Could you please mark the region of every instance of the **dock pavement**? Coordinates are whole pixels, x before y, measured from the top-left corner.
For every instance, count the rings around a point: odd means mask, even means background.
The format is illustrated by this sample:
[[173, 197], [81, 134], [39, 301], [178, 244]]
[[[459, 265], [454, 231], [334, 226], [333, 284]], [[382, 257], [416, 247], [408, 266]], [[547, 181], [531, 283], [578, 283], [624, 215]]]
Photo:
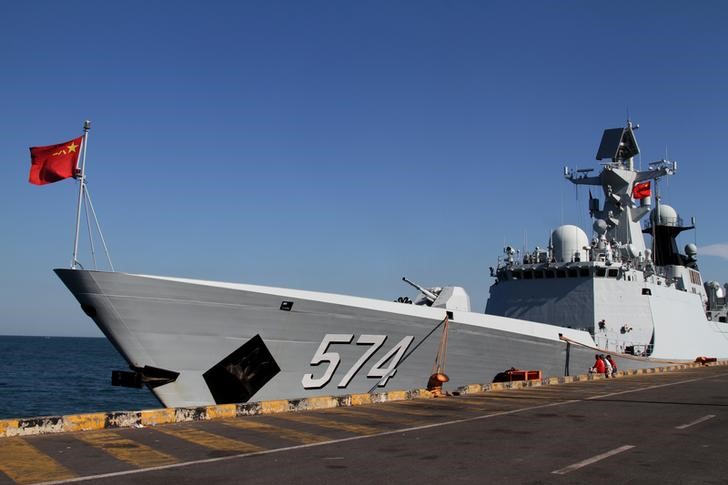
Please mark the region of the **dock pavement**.
[[[87, 431], [64, 431], [64, 422], [74, 423], [73, 416], [33, 428], [30, 421], [0, 420], [0, 484], [53, 483], [174, 484], [203, 483], [414, 483], [442, 481], [464, 483], [728, 483], [728, 366], [722, 362], [709, 366], [686, 365], [621, 374], [615, 379], [587, 376], [507, 386], [475, 386], [455, 396], [435, 398], [424, 392], [392, 393], [389, 399], [337, 400], [335, 405], [291, 411], [303, 401], [235, 408], [235, 412], [213, 414], [180, 414], [164, 409], [147, 415], [147, 426], [137, 422], [125, 427], [118, 422], [95, 420]], [[177, 414], [191, 418], [182, 422], [150, 423], [149, 416], [167, 416], [169, 422]]]

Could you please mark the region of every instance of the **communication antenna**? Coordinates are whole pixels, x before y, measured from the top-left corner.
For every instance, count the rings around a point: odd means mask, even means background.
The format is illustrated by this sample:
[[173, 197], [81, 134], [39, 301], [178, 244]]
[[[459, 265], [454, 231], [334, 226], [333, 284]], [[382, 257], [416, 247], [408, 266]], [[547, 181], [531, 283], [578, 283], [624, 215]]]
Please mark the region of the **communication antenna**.
[[658, 255], [658, 247], [659, 247], [656, 243], [656, 227], [659, 221], [661, 223], [660, 210], [660, 195], [658, 185], [659, 176], [654, 178], [655, 198], [655, 202], [654, 215], [652, 223], [652, 253], [653, 263], [659, 262]]
[[560, 212], [561, 220], [560, 224], [563, 225], [564, 223], [564, 193], [563, 184], [560, 193], [561, 197], [560, 204], [561, 202]]

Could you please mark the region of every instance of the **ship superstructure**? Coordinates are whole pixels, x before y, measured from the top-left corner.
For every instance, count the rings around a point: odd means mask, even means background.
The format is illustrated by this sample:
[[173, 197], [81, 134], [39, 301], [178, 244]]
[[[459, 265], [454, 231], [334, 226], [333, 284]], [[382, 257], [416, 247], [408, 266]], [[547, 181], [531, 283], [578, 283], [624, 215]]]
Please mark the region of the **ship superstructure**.
[[[658, 190], [660, 179], [674, 174], [677, 169], [676, 161], [660, 160], [650, 164], [648, 170], [635, 170], [634, 158], [639, 152], [632, 122], [625, 127], [605, 130], [596, 158], [601, 161], [607, 159], [598, 175], [591, 175], [592, 170], [564, 170], [565, 178], [575, 184], [601, 188], [602, 201], [589, 192], [589, 213], [593, 221], [591, 237], [575, 225], [563, 225], [553, 231], [547, 248], [522, 253], [509, 246], [504, 249], [505, 256], [490, 273], [497, 280], [491, 287], [486, 313], [564, 326], [589, 331], [598, 346], [606, 350], [644, 356], [685, 357], [705, 349], [705, 342], [694, 341], [688, 336], [698, 329], [709, 330], [725, 345], [727, 337], [725, 290], [716, 282], [703, 283], [697, 262], [697, 247], [693, 244], [686, 245], [684, 255], [678, 251], [677, 236], [683, 231], [694, 229], [694, 225], [686, 226], [673, 208], [661, 202]], [[661, 310], [674, 307], [675, 311], [663, 319]]]

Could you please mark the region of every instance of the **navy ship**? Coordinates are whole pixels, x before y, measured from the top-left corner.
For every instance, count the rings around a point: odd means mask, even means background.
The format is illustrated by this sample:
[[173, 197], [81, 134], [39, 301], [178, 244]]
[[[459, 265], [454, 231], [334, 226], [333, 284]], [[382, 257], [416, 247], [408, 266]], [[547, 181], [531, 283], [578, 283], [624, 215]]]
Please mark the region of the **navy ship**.
[[471, 311], [469, 294], [458, 285], [427, 288], [405, 280], [417, 288], [417, 295], [392, 301], [283, 288], [76, 268], [54, 270], [88, 314], [128, 363], [130, 369], [113, 373], [114, 384], [148, 387], [165, 406], [177, 407], [369, 392], [385, 389], [422, 389], [433, 374], [448, 373], [448, 388], [491, 381], [508, 369], [537, 369], [543, 377], [585, 372], [593, 365], [595, 353], [611, 353], [620, 369], [654, 367], [657, 362], [691, 362], [700, 357], [728, 358], [728, 324], [726, 320], [726, 288], [715, 282], [703, 282], [697, 263], [697, 248], [690, 243], [680, 253], [676, 236], [689, 229], [674, 209], [660, 201], [658, 182], [676, 172], [676, 163], [661, 159], [644, 170], [635, 170], [633, 159], [639, 152], [634, 126], [605, 130], [596, 158], [602, 162], [600, 172], [564, 170], [568, 182], [594, 187], [598, 196], [590, 195], [588, 209], [593, 221], [592, 235], [572, 224], [555, 228], [546, 247], [520, 252], [508, 246], [491, 274], [494, 279], [485, 313]]

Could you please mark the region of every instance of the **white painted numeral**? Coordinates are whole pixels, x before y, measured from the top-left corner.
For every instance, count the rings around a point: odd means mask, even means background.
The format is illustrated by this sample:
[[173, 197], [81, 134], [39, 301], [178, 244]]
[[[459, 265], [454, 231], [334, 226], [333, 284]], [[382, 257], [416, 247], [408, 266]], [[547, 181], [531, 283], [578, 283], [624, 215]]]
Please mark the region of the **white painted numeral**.
[[357, 345], [371, 345], [371, 346], [350, 369], [340, 382], [337, 387], [341, 388], [345, 388], [353, 377], [366, 362], [383, 344], [388, 336], [382, 335], [361, 335], [357, 341]]
[[305, 374], [302, 379], [302, 384], [305, 389], [314, 389], [323, 387], [329, 382], [335, 371], [340, 363], [340, 356], [338, 352], [326, 352], [330, 344], [335, 343], [343, 343], [348, 344], [353, 340], [354, 334], [326, 334], [314, 355], [310, 363], [313, 366], [317, 366], [322, 362], [329, 362], [327, 369], [320, 378], [314, 378], [312, 373]]
[[[396, 367], [403, 356], [406, 350], [414, 339], [414, 336], [406, 336], [376, 363], [371, 369], [367, 375], [369, 377], [380, 377], [381, 379], [378, 384], [379, 387], [386, 385], [387, 381], [396, 374]], [[384, 368], [381, 367], [389, 361], [388, 367]]]
[[[327, 351], [331, 344], [352, 344], [354, 334], [326, 334], [311, 360], [310, 365], [317, 366], [324, 362], [329, 363], [322, 376], [317, 378], [311, 373], [304, 374], [301, 382], [304, 389], [320, 389], [329, 383], [341, 362], [340, 353]], [[414, 336], [406, 336], [373, 365], [367, 374], [368, 378], [379, 378], [378, 386], [385, 386], [389, 379], [395, 375], [397, 366], [402, 359], [407, 349], [414, 340]], [[358, 337], [356, 345], [366, 345], [370, 346], [352, 366], [346, 373], [337, 385], [338, 388], [346, 388], [353, 378], [366, 363], [383, 345], [387, 338], [387, 335], [373, 335], [365, 334]]]

